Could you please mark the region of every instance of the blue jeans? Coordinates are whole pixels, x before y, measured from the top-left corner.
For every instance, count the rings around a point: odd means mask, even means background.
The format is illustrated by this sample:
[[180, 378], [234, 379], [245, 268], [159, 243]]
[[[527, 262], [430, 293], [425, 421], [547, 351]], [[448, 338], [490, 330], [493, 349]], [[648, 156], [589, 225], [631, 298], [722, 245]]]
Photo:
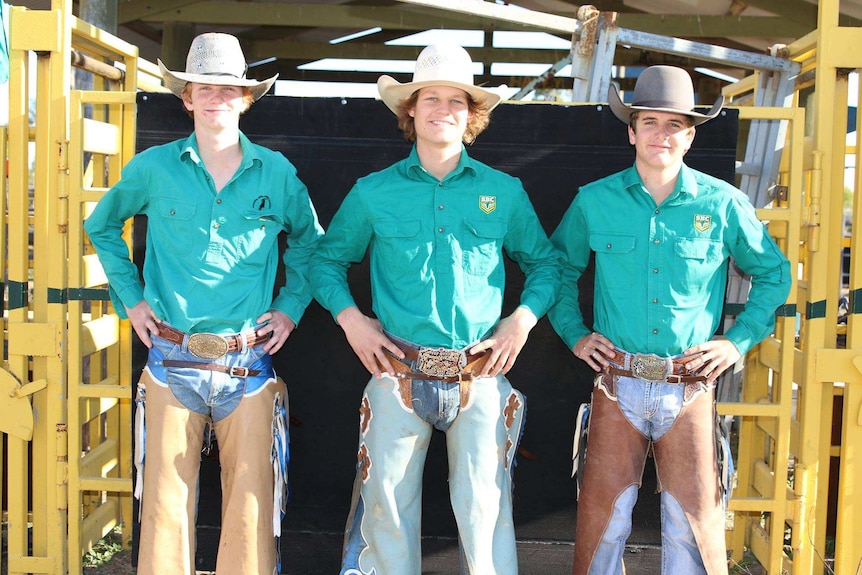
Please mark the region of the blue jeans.
[[[683, 385], [655, 382], [620, 376], [616, 386], [618, 406], [626, 418], [639, 432], [652, 441], [657, 441], [669, 431], [683, 407]], [[705, 573], [700, 553], [688, 521], [680, 505], [672, 495], [663, 491], [661, 497], [662, 551], [662, 575], [695, 575]], [[624, 490], [615, 501], [612, 517], [594, 557], [589, 575], [618, 575], [622, 573], [622, 558], [626, 542], [631, 532], [632, 520], [632, 510], [638, 497], [638, 485], [631, 485]], [[596, 388], [593, 393], [604, 393]]]
[[[269, 380], [275, 377], [271, 356], [263, 351], [264, 345], [228, 353], [219, 359], [211, 360], [204, 360], [189, 352], [186, 342], [182, 345], [175, 344], [157, 336], [152, 336], [153, 345], [149, 352], [147, 367], [155, 379], [166, 383], [178, 401], [187, 408], [199, 414], [210, 416], [214, 423], [223, 419], [235, 410], [243, 396], [250, 395], [257, 391]], [[164, 367], [161, 362], [166, 359], [197, 362], [216, 363], [228, 366], [246, 367], [262, 371], [259, 375], [251, 377], [234, 377], [224, 373], [193, 368]]]

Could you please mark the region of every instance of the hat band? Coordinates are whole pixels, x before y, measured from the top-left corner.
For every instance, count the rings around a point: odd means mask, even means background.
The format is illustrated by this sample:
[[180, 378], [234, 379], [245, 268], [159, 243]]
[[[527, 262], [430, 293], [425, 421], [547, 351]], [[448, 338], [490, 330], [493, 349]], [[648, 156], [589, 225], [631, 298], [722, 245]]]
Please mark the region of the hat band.
[[679, 102], [660, 100], [649, 100], [645, 101], [633, 102], [632, 106], [638, 107], [659, 108], [666, 108], [686, 110], [692, 110], [693, 106], [688, 106]]

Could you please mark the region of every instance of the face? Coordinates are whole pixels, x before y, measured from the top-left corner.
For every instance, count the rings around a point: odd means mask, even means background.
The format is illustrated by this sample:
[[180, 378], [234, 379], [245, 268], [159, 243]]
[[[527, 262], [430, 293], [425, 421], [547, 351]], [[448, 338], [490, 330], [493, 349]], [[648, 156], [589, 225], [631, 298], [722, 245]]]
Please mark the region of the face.
[[679, 114], [665, 112], [641, 111], [635, 122], [635, 128], [629, 127], [629, 143], [635, 146], [638, 164], [658, 169], [678, 166], [682, 161], [694, 138], [695, 130], [686, 116]]
[[193, 113], [196, 125], [201, 124], [212, 128], [227, 127], [235, 128], [238, 124], [239, 116], [248, 108], [248, 103], [243, 97], [243, 87], [232, 86], [190, 83], [190, 88], [183, 99], [186, 109]]
[[460, 144], [471, 115], [469, 109], [467, 93], [461, 89], [445, 86], [432, 86], [420, 89], [415, 107], [408, 112], [414, 119], [417, 140], [427, 144], [448, 145]]

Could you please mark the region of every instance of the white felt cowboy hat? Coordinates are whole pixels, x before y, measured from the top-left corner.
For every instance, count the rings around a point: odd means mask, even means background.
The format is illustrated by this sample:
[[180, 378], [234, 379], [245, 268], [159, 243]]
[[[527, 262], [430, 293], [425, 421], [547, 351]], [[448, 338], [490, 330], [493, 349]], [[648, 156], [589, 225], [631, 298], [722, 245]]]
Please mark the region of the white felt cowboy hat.
[[432, 44], [423, 49], [417, 58], [412, 82], [400, 83], [390, 76], [384, 75], [378, 79], [377, 86], [381, 98], [388, 108], [397, 114], [398, 106], [401, 101], [411, 96], [415, 91], [428, 86], [447, 86], [461, 89], [469, 93], [476, 102], [486, 104], [490, 110], [500, 103], [501, 96], [474, 85], [472, 70], [472, 61], [465, 48], [452, 44]]
[[158, 59], [158, 64], [162, 72], [164, 85], [178, 97], [182, 97], [182, 92], [188, 81], [203, 84], [249, 87], [255, 101], [264, 95], [278, 78], [278, 74], [266, 80], [259, 81], [246, 78], [247, 66], [245, 58], [237, 38], [229, 34], [219, 33], [206, 33], [194, 37], [187, 56], [185, 72], [175, 72], [170, 70]]
[[684, 69], [671, 66], [657, 65], [646, 68], [637, 78], [631, 104], [627, 105], [623, 103], [617, 88], [613, 83], [608, 90], [609, 106], [617, 118], [628, 125], [632, 112], [646, 110], [675, 113], [692, 117], [696, 126], [717, 116], [724, 104], [724, 98], [721, 94], [709, 111], [705, 113], [696, 112], [693, 85], [690, 75]]

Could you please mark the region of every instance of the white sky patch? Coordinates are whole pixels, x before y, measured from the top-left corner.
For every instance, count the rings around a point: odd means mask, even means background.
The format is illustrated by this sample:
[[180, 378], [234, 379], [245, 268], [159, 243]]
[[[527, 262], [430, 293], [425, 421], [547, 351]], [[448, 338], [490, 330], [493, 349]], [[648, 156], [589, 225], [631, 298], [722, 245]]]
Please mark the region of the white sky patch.
[[386, 42], [386, 45], [405, 46], [425, 46], [436, 43], [454, 43], [466, 48], [476, 48], [484, 46], [484, 32], [480, 30], [452, 30], [432, 29], [402, 37], [397, 39]]
[[571, 41], [560, 38], [551, 34], [540, 32], [504, 31], [495, 31], [493, 34], [493, 47], [498, 48], [515, 48], [567, 50], [571, 48]]

